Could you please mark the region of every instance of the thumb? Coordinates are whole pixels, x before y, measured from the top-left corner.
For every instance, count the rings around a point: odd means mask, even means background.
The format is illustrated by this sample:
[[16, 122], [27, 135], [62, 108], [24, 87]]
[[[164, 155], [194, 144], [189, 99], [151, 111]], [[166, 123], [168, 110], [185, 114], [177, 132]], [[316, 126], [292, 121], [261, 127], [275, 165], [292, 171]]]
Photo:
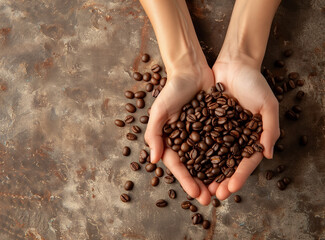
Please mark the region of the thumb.
[[270, 159], [273, 158], [273, 150], [275, 143], [277, 140], [280, 134], [279, 121], [279, 109], [277, 100], [274, 97], [274, 101], [272, 98], [271, 102], [264, 105], [261, 112], [263, 124], [263, 131], [261, 137], [260, 142], [264, 147], [265, 148], [263, 154], [266, 158]]
[[167, 114], [165, 114], [165, 111], [161, 111], [161, 109], [158, 104], [153, 104], [153, 105], [150, 111], [150, 115], [149, 120], [145, 134], [145, 140], [149, 146], [150, 150], [150, 159], [152, 163], [157, 163], [161, 158], [163, 153], [164, 147], [164, 145], [162, 135], [162, 129], [164, 125], [167, 120]]

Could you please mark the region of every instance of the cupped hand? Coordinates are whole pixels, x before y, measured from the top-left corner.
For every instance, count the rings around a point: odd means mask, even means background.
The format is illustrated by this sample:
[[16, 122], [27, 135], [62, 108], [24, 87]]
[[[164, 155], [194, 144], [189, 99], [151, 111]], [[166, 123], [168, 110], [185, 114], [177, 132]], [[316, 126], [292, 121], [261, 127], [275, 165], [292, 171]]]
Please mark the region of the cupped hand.
[[249, 110], [254, 114], [259, 113], [262, 115], [263, 131], [261, 135], [260, 142], [264, 147], [263, 154], [258, 152], [254, 153], [250, 158], [243, 158], [236, 171], [231, 178], [227, 178], [222, 183], [213, 182], [208, 186], [211, 196], [215, 194], [218, 199], [223, 200], [230, 196], [233, 193], [238, 191], [244, 184], [246, 180], [261, 161], [264, 156], [269, 159], [273, 158], [273, 147], [280, 134], [279, 123], [279, 115], [278, 102], [263, 76], [255, 65], [251, 64], [247, 61], [221, 62], [217, 61], [213, 67], [213, 70], [216, 82], [220, 82], [224, 85], [226, 93], [236, 98], [242, 107]]
[[179, 182], [187, 194], [198, 200], [201, 204], [206, 205], [210, 202], [211, 196], [207, 187], [199, 180], [191, 176], [187, 169], [180, 160], [178, 154], [168, 147], [165, 147], [163, 137], [162, 129], [165, 124], [177, 121], [182, 108], [188, 102], [201, 90], [207, 90], [214, 85], [214, 79], [212, 71], [208, 66], [198, 69], [194, 71], [188, 68], [186, 70], [174, 71], [170, 76], [169, 74], [167, 83], [154, 102], [150, 111], [150, 116], [146, 132], [145, 133], [145, 139], [150, 148], [150, 158], [152, 163], [157, 163], [161, 158], [166, 167], [170, 170]]

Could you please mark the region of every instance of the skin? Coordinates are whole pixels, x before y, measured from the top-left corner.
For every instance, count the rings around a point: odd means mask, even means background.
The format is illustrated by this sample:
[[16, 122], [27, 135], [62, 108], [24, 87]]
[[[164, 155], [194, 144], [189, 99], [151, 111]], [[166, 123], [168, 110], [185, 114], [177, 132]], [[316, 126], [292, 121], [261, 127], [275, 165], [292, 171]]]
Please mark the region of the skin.
[[[274, 145], [280, 134], [279, 126], [278, 103], [266, 81], [259, 71], [264, 56], [272, 19], [281, 0], [236, 0], [231, 19], [222, 49], [212, 69], [208, 65], [197, 38], [186, 4], [184, 0], [140, 0], [140, 1], [150, 20], [155, 32], [160, 50], [168, 75], [168, 82], [152, 106], [149, 121], [145, 135], [145, 140], [149, 144], [151, 161], [155, 164], [161, 159], [179, 181], [185, 191], [191, 196], [195, 198], [203, 205], [208, 205], [213, 195], [222, 201], [241, 188], [248, 177], [261, 161], [263, 157], [272, 158]], [[255, 153], [249, 158], [244, 158], [233, 176], [220, 183], [213, 182], [209, 186], [205, 186], [199, 179], [192, 177], [179, 159], [178, 154], [169, 148], [165, 147], [162, 136], [162, 128], [164, 124], [176, 121], [183, 105], [190, 101], [196, 93], [203, 89], [207, 90], [217, 82], [222, 82], [226, 88], [226, 93], [238, 99], [241, 105], [252, 112], [262, 114], [263, 130], [260, 141], [265, 147], [264, 153]]]

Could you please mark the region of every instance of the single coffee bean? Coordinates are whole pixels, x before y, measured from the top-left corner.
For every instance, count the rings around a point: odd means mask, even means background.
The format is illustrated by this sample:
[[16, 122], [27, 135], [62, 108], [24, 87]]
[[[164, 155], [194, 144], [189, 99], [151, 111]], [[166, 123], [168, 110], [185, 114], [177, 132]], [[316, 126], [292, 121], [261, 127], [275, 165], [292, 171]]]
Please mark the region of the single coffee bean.
[[151, 185], [153, 186], [157, 186], [159, 183], [159, 178], [157, 177], [153, 177], [151, 180]]
[[141, 116], [139, 120], [141, 123], [146, 124], [148, 123], [149, 119], [149, 117], [147, 116]]
[[125, 94], [125, 97], [129, 99], [133, 99], [134, 97], [134, 93], [131, 91], [125, 91], [124, 96]]
[[[160, 81], [157, 79], [153, 77], [153, 79], [152, 77], [150, 83], [152, 83], [154, 85], [159, 85]], [[156, 73], [155, 72], [155, 74], [156, 74]], [[158, 73], [157, 72], [157, 74], [158, 74]], [[158, 90], [158, 87], [157, 88]]]
[[125, 125], [125, 124], [122, 120], [116, 119], [114, 123], [115, 123], [116, 126], [120, 127], [124, 127]]
[[130, 196], [124, 193], [125, 194], [120, 195], [120, 198], [122, 202], [126, 202], [125, 203], [130, 201], [131, 200]]
[[152, 72], [156, 73], [161, 71], [161, 67], [157, 64], [155, 64], [151, 66], [151, 68]]
[[134, 122], [135, 118], [131, 115], [127, 115], [124, 120], [126, 124], [130, 124], [130, 123]]
[[133, 128], [131, 128], [134, 133], [141, 133], [141, 128], [135, 125], [133, 126], [131, 127]]
[[294, 105], [292, 108], [292, 110], [296, 113], [301, 113], [302, 112], [302, 108], [298, 105]]
[[143, 81], [147, 82], [151, 80], [151, 74], [147, 72], [143, 74]]
[[304, 146], [308, 144], [308, 137], [305, 135], [301, 136], [300, 135], [299, 141], [300, 145]]
[[223, 84], [220, 82], [219, 81], [216, 85], [216, 90], [219, 92], [223, 92], [225, 90]]
[[271, 180], [273, 178], [274, 174], [275, 173], [271, 170], [267, 170], [265, 174], [265, 178], [268, 180]]
[[165, 86], [167, 82], [167, 78], [166, 77], [162, 77], [164, 78], [161, 78], [160, 82], [160, 86], [164, 87]]
[[136, 162], [132, 162], [130, 163], [130, 167], [133, 171], [137, 171], [141, 169], [140, 165]]
[[146, 53], [144, 54], [143, 54], [141, 58], [142, 62], [143, 62], [147, 63], [150, 59], [150, 56]]
[[126, 139], [133, 141], [137, 140], [137, 136], [135, 134], [131, 133], [127, 133], [126, 137], [128, 138]]
[[275, 148], [276, 151], [280, 152], [284, 151], [284, 145], [279, 143], [276, 143], [274, 148]]
[[291, 80], [297, 80], [299, 77], [299, 73], [296, 72], [292, 72], [288, 74], [288, 78]]
[[167, 168], [166, 167], [165, 171], [167, 175], [172, 176], [173, 176], [172, 172]]
[[264, 150], [264, 148], [262, 144], [258, 143], [255, 143], [252, 145], [254, 150], [257, 152], [263, 152]]
[[289, 87], [292, 89], [294, 89], [296, 86], [294, 81], [293, 80], [289, 80], [288, 83]]
[[278, 181], [277, 182], [277, 186], [280, 190], [284, 190], [286, 188], [286, 184], [282, 181], [284, 180], [280, 180]]
[[188, 201], [183, 201], [181, 204], [182, 209], [189, 209], [191, 205], [192, 204]]
[[285, 136], [285, 130], [284, 129], [280, 129], [280, 137], [278, 138], [283, 139]]
[[164, 171], [161, 167], [157, 167], [155, 171], [156, 176], [158, 177], [162, 177], [164, 175]]
[[195, 205], [191, 205], [190, 207], [190, 211], [195, 212], [197, 212], [198, 209], [197, 208]]
[[235, 195], [234, 198], [235, 202], [237, 203], [241, 202], [241, 197], [239, 195]]
[[144, 108], [145, 106], [145, 101], [142, 99], [137, 99], [136, 104], [136, 106], [140, 109]]
[[187, 194], [186, 198], [191, 201], [195, 199], [193, 198], [189, 195]]
[[130, 191], [128, 190], [132, 190], [134, 186], [134, 183], [132, 181], [128, 180], [129, 181], [126, 181], [124, 185], [124, 189]]
[[303, 79], [299, 79], [298, 81], [297, 79], [296, 85], [299, 86], [303, 86], [305, 82]]
[[152, 83], [147, 83], [145, 87], [145, 90], [148, 92], [152, 92], [152, 91], [154, 87]]
[[166, 201], [162, 199], [156, 201], [156, 206], [162, 208], [162, 207], [166, 207], [168, 205], [167, 201]]
[[138, 99], [142, 99], [146, 97], [146, 93], [143, 91], [139, 91], [135, 93], [134, 96], [134, 97]]
[[196, 225], [202, 223], [203, 219], [202, 215], [199, 213], [197, 213], [192, 216], [192, 221], [193, 225]]
[[283, 165], [279, 165], [276, 169], [276, 170], [278, 173], [282, 173], [285, 169], [285, 166]]
[[149, 164], [146, 164], [145, 168], [147, 172], [151, 172], [155, 171], [156, 167], [156, 164], [151, 163], [147, 163]]
[[137, 81], [141, 81], [143, 77], [141, 73], [137, 72], [134, 72], [133, 74], [133, 78]]
[[157, 88], [152, 91], [152, 96], [155, 98], [157, 98], [160, 92]]
[[145, 159], [149, 156], [148, 152], [144, 149], [143, 148], [140, 152], [140, 157], [141, 159]]
[[127, 146], [126, 145], [123, 149], [122, 154], [125, 156], [129, 156], [131, 152], [131, 149]]
[[205, 219], [202, 223], [202, 227], [205, 229], [209, 229], [210, 227], [210, 221], [206, 220]]
[[171, 188], [168, 192], [168, 196], [172, 199], [175, 199], [177, 196], [176, 191], [172, 189]]
[[274, 66], [279, 68], [283, 68], [285, 65], [284, 61], [280, 60], [276, 60], [274, 63]]
[[281, 180], [283, 181], [285, 185], [287, 185], [291, 183], [291, 179], [287, 177], [285, 177]]
[[164, 181], [168, 184], [172, 184], [175, 180], [176, 179], [172, 176], [168, 176], [170, 175], [164, 177]]
[[305, 94], [306, 93], [302, 91], [298, 91], [296, 95], [296, 99], [301, 100], [302, 100]]
[[136, 112], [136, 108], [133, 104], [129, 103], [128, 102], [125, 106], [125, 108], [128, 112], [132, 113]]
[[282, 87], [280, 86], [276, 86], [274, 89], [277, 94], [283, 94], [284, 91]]
[[283, 52], [284, 57], [288, 57], [287, 58], [291, 56], [292, 56], [293, 52], [293, 50], [292, 49], [288, 49]]
[[298, 120], [299, 116], [299, 114], [294, 112], [293, 110], [287, 110], [285, 113], [285, 115], [288, 119], [293, 120]]
[[283, 100], [284, 96], [282, 95], [276, 95], [276, 97], [279, 103], [280, 102]]
[[214, 198], [212, 201], [212, 205], [215, 207], [219, 207], [220, 205], [220, 201], [218, 199]]

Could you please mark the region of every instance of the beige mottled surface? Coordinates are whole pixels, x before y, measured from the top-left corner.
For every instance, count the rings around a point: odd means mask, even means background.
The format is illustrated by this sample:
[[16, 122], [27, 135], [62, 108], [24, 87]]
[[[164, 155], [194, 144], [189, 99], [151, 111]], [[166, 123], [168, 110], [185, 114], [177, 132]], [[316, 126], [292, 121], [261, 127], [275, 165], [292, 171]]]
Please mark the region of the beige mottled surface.
[[[280, 58], [282, 49], [291, 48], [296, 52], [286, 63], [287, 72], [298, 71], [307, 84], [301, 88], [308, 94], [302, 104], [303, 110], [300, 121], [291, 122], [281, 117], [281, 126], [286, 129], [287, 137], [282, 141], [286, 148], [284, 152], [275, 154], [274, 160], [264, 160], [240, 192], [243, 202], [237, 205], [232, 198], [223, 202], [219, 208], [197, 206], [204, 217], [212, 221], [212, 228], [207, 231], [191, 224], [190, 213], [180, 208], [180, 203], [185, 199], [185, 195], [176, 182], [171, 186], [163, 182], [155, 189], [148, 184], [153, 174], [146, 174], [143, 167], [140, 172], [132, 172], [129, 167], [130, 161], [137, 161], [139, 152], [145, 146], [141, 137], [132, 145], [124, 138], [129, 128], [117, 129], [113, 119], [125, 117], [124, 105], [126, 101], [122, 92], [128, 89], [135, 90], [144, 88], [144, 84], [131, 79], [132, 70], [147, 71], [152, 63], [161, 63], [159, 51], [152, 28], [138, 1], [116, 1], [54, 0], [16, 1], [0, 0], [0, 215], [0, 239], [148, 239], [152, 240], [179, 239], [325, 239], [325, 194], [324, 190], [325, 178], [325, 72], [325, 2], [320, 0], [283, 1], [275, 19], [265, 60], [265, 65], [272, 68], [273, 60]], [[220, 48], [230, 17], [233, 1], [197, 1], [189, 1], [190, 10], [202, 45], [210, 63], [214, 61]], [[269, 182], [264, 179], [264, 170], [276, 168], [282, 162], [288, 169], [280, 176], [289, 176], [294, 180], [285, 192], [280, 192], [275, 185], [279, 176]], [[132, 202], [124, 205], [119, 199], [124, 182], [129, 179], [135, 181], [135, 187], [131, 194]], [[167, 192], [170, 187], [177, 189], [178, 199], [170, 200], [168, 208], [158, 209], [153, 205], [158, 198], [167, 198]], [[286, 95], [281, 105], [281, 114], [294, 104], [295, 90]], [[309, 144], [301, 149], [298, 144], [298, 137], [301, 133], [309, 136]], [[149, 52], [152, 60], [147, 66], [138, 60], [143, 52]], [[130, 145], [132, 149], [131, 157], [122, 157], [121, 150], [124, 145]], [[144, 109], [136, 112], [137, 117], [147, 113]], [[152, 102], [151, 96], [146, 96], [147, 106]]]

